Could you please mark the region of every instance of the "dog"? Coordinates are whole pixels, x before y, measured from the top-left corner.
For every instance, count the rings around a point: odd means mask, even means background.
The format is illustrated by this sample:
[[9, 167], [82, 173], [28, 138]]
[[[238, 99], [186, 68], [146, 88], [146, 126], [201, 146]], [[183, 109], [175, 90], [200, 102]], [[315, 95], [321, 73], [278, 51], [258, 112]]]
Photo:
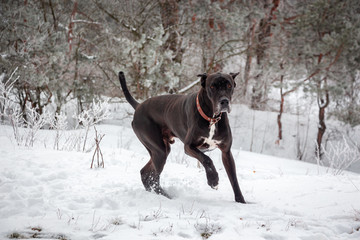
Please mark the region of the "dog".
[[225, 73], [200, 74], [201, 88], [199, 92], [187, 95], [165, 95], [153, 97], [146, 100], [141, 104], [136, 101], [129, 92], [126, 84], [126, 80], [123, 72], [119, 72], [119, 79], [125, 98], [135, 110], [132, 123], [132, 127], [138, 138], [148, 151], [150, 155], [150, 160], [141, 170], [141, 179], [146, 190], [155, 192], [169, 198], [171, 197], [164, 191], [160, 185], [160, 175], [163, 169], [170, 151], [170, 144], [174, 143], [174, 137], [179, 138], [184, 144], [185, 153], [197, 159], [203, 166], [206, 172], [207, 182], [210, 187], [217, 189], [219, 179], [218, 174], [212, 161], [204, 152], [218, 147], [222, 153], [222, 161], [233, 189], [236, 202], [246, 203], [242, 194], [237, 180], [235, 163], [231, 152], [232, 140], [232, 136], [227, 114], [231, 112], [231, 99], [236, 84], [234, 80], [238, 73], [223, 74]]

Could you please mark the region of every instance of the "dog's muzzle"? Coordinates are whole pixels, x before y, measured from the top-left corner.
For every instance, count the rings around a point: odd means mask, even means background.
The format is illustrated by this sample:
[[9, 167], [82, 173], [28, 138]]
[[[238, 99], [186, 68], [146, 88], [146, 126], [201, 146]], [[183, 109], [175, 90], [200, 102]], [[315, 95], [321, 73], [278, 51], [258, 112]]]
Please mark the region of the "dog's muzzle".
[[226, 112], [230, 113], [231, 109], [230, 106], [230, 102], [228, 98], [227, 97], [223, 97], [221, 98], [220, 99], [218, 105], [218, 110], [219, 114], [221, 112]]

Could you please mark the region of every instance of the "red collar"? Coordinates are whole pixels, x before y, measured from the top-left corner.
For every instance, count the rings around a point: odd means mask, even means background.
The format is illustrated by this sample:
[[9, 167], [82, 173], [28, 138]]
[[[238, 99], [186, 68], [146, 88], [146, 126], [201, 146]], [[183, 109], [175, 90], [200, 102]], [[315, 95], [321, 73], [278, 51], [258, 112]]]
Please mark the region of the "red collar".
[[199, 94], [198, 92], [196, 99], [196, 103], [197, 109], [200, 115], [206, 120], [210, 122], [209, 128], [210, 127], [214, 124], [215, 124], [222, 119], [221, 118], [222, 113], [220, 113], [220, 115], [216, 118], [211, 118], [206, 115], [203, 111], [200, 105], [199, 100]]

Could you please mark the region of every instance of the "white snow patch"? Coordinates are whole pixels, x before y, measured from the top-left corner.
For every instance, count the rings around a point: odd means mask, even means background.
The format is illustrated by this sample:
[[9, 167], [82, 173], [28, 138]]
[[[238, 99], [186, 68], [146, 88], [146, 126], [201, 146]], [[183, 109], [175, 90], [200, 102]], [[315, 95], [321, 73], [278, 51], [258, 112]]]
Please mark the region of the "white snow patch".
[[[233, 192], [221, 160], [221, 154], [218, 150], [208, 153], [219, 173], [220, 188], [216, 192], [207, 185], [205, 170], [197, 168], [197, 161], [185, 155], [182, 144], [178, 141], [174, 144], [161, 177], [161, 185], [174, 198], [170, 199], [145, 191], [141, 182], [139, 171], [150, 160], [146, 150], [136, 138], [128, 121], [121, 126], [105, 125], [96, 126], [98, 130], [105, 134], [101, 147], [105, 162], [105, 168], [90, 169], [92, 153], [68, 152], [45, 149], [42, 141], [33, 148], [18, 147], [8, 139], [12, 131], [10, 126], [0, 126], [0, 239], [6, 239], [12, 234], [17, 233], [28, 236], [40, 230], [43, 237], [49, 239], [63, 236], [67, 239], [201, 239], [208, 235], [211, 239], [360, 239], [360, 175], [346, 171], [341, 175], [336, 176], [324, 173], [326, 169], [312, 164], [233, 149], [240, 186], [248, 205], [235, 203]], [[51, 139], [52, 131], [40, 131], [41, 136]]]

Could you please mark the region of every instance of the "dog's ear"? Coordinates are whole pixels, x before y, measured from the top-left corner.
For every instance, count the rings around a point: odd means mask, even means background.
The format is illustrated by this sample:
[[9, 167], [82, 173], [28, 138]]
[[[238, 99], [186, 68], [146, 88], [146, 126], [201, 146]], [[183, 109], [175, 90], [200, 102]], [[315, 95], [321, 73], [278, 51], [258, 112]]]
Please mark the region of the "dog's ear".
[[229, 73], [230, 76], [234, 79], [235, 79], [235, 77], [240, 73], [238, 72], [236, 73]]
[[204, 89], [206, 85], [206, 82], [207, 74], [205, 73], [201, 74], [198, 74], [197, 77], [201, 77], [201, 85]]
[[232, 78], [234, 81], [234, 87], [236, 87], [236, 83], [235, 80], [236, 76], [240, 73], [238, 72], [236, 73], [229, 73], [229, 74]]

